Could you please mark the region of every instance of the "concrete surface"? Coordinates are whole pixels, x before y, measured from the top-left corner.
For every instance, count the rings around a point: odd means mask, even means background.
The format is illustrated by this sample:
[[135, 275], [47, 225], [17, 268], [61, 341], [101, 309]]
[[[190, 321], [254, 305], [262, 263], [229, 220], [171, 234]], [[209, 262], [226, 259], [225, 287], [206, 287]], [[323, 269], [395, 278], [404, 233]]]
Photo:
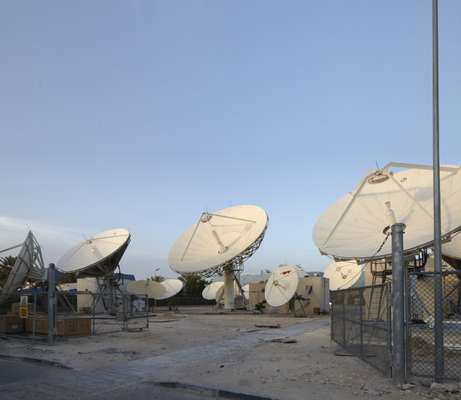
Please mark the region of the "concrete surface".
[[[432, 398], [423, 388], [401, 391], [375, 370], [354, 357], [335, 357], [336, 346], [329, 342], [329, 318], [301, 319], [291, 319], [291, 323], [285, 323], [283, 319], [264, 317], [264, 320], [249, 316], [185, 316], [181, 321], [182, 332], [178, 328], [177, 322], [166, 322], [152, 327], [158, 344], [164, 344], [152, 353], [148, 343], [157, 343], [149, 336], [133, 336], [140, 340], [139, 348], [148, 347], [133, 358], [124, 353], [131, 351], [133, 338], [128, 332], [118, 336], [101, 336], [106, 342], [98, 342], [99, 348], [92, 347], [94, 338], [86, 338], [80, 344], [82, 360], [73, 362], [80, 367], [73, 370], [48, 370], [42, 375], [35, 375], [0, 386], [1, 399], [97, 399], [112, 398], [120, 400], [158, 398], [166, 399], [227, 398], [214, 396], [213, 389], [242, 393], [266, 398], [287, 400], [302, 399], [323, 400], [336, 399], [353, 400], [380, 397], [386, 400]], [[281, 322], [281, 329], [254, 329], [255, 322]], [[48, 352], [41, 348], [40, 356], [54, 361], [64, 342]], [[107, 352], [100, 352], [101, 348], [115, 350], [116, 360], [108, 364]], [[272, 339], [286, 337], [295, 339], [295, 343], [272, 343]], [[159, 386], [161, 382], [181, 384], [180, 388]], [[24, 345], [18, 344], [8, 349], [17, 349]], [[104, 358], [103, 364], [98, 358]], [[123, 340], [126, 335], [130, 340]]]

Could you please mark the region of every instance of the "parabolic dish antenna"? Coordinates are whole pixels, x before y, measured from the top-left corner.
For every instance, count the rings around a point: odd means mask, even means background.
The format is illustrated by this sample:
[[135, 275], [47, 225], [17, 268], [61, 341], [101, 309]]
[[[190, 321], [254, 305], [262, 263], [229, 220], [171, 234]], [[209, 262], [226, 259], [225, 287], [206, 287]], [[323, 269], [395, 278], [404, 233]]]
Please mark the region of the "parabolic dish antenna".
[[345, 289], [353, 287], [357, 284], [359, 284], [364, 272], [364, 264], [360, 265], [353, 261], [340, 261], [330, 263], [326, 268], [324, 272], [324, 277], [329, 279], [329, 287], [331, 291]]
[[297, 292], [300, 281], [304, 275], [303, 270], [295, 266], [283, 265], [285, 266], [280, 266], [272, 272], [265, 286], [265, 298], [268, 304], [273, 307], [278, 307], [285, 304], [291, 300]]
[[[404, 249], [405, 254], [412, 254], [433, 244], [433, 211], [432, 166], [397, 163], [390, 163], [382, 169], [372, 171], [363, 179], [355, 190], [341, 198], [322, 214], [313, 229], [313, 239], [322, 254], [332, 255], [336, 260], [346, 260], [355, 259], [360, 261], [381, 259], [391, 256], [390, 227], [397, 222], [405, 224]], [[444, 166], [440, 168], [441, 182], [442, 235], [445, 240], [461, 229], [461, 170], [459, 166]]]
[[160, 284], [165, 288], [164, 293], [154, 299], [159, 300], [167, 299], [174, 296], [180, 292], [183, 288], [184, 284], [180, 279], [166, 279], [160, 282]]
[[213, 213], [202, 213], [197, 222], [183, 233], [173, 246], [169, 254], [169, 264], [172, 269], [180, 274], [195, 273], [204, 273], [209, 276], [218, 273], [222, 273], [226, 265], [236, 263], [240, 264], [258, 249], [262, 241], [267, 226], [268, 218], [266, 212], [261, 208], [251, 205], [241, 205], [220, 210]]
[[442, 247], [442, 254], [449, 257], [457, 260], [461, 260], [461, 234], [458, 234], [453, 237], [452, 237], [451, 241], [443, 244]]
[[219, 289], [223, 287], [224, 283], [225, 282], [213, 282], [205, 286], [205, 287], [202, 292], [202, 297], [207, 300], [216, 300], [217, 293]]
[[79, 276], [99, 277], [111, 274], [117, 267], [130, 241], [130, 233], [125, 229], [112, 229], [100, 233], [89, 239], [82, 242], [68, 251], [61, 257], [57, 263], [57, 267], [64, 272], [75, 273]]
[[20, 251], [19, 252], [4, 284], [0, 289], [0, 303], [2, 303], [9, 299], [19, 289], [24, 285], [27, 280], [39, 281], [45, 279], [45, 269], [40, 246], [32, 232], [30, 231], [23, 243], [1, 251], [4, 252], [20, 247]]
[[131, 294], [138, 296], [146, 296], [151, 299], [158, 299], [164, 297], [167, 291], [166, 287], [159, 282], [148, 279], [146, 280], [134, 281], [130, 281], [127, 286], [127, 291]]

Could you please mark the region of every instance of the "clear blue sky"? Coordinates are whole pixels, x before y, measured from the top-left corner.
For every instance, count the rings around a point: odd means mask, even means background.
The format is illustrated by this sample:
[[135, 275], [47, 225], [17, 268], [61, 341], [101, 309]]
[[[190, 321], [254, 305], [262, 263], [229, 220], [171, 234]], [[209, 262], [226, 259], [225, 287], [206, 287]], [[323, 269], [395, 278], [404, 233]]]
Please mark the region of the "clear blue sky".
[[[106, 1], [3, 2], [1, 9], [0, 122], [1, 126], [0, 247], [6, 247], [31, 226], [36, 232], [48, 262], [54, 260], [72, 241], [110, 227], [129, 227], [134, 238], [122, 268], [143, 278], [153, 265], [161, 265], [163, 274], [171, 274], [165, 258], [173, 241], [205, 208], [213, 210], [236, 204], [255, 204], [266, 208], [271, 222], [262, 247], [246, 267], [250, 272], [284, 263], [300, 263], [307, 270], [321, 270], [327, 264], [312, 243], [311, 232], [318, 215], [339, 196], [352, 189], [367, 170], [390, 161], [431, 163], [431, 0], [229, 1]], [[440, 0], [441, 155], [443, 163], [460, 164], [461, 132], [461, 1]]]

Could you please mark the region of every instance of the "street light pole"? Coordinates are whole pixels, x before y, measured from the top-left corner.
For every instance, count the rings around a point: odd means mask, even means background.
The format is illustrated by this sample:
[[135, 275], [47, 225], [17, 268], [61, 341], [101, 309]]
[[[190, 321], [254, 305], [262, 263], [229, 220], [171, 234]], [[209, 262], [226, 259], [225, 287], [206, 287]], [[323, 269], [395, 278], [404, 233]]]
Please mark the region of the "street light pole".
[[438, 0], [432, 0], [432, 55], [433, 77], [433, 183], [434, 215], [434, 309], [435, 318], [434, 325], [435, 359], [435, 378], [436, 382], [442, 382], [444, 377], [444, 348], [443, 325], [443, 296], [441, 256], [441, 219], [440, 180], [439, 137], [439, 82], [438, 59]]

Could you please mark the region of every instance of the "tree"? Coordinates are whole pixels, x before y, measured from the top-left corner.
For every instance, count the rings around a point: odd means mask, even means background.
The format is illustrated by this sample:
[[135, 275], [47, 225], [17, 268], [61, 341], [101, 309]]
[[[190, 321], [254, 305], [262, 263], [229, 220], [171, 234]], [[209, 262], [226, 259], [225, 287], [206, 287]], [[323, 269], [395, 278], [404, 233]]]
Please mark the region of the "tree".
[[0, 258], [0, 267], [13, 267], [16, 261], [17, 257], [15, 256], [7, 255], [9, 256], [1, 257]]
[[186, 275], [179, 278], [184, 282], [184, 286], [183, 295], [190, 297], [201, 297], [202, 292], [205, 287], [209, 282], [203, 278], [198, 274], [191, 273]]
[[8, 255], [10, 256], [1, 257], [0, 260], [0, 286], [3, 286], [7, 279], [12, 267], [13, 267], [16, 261], [17, 257], [16, 256], [12, 256]]

